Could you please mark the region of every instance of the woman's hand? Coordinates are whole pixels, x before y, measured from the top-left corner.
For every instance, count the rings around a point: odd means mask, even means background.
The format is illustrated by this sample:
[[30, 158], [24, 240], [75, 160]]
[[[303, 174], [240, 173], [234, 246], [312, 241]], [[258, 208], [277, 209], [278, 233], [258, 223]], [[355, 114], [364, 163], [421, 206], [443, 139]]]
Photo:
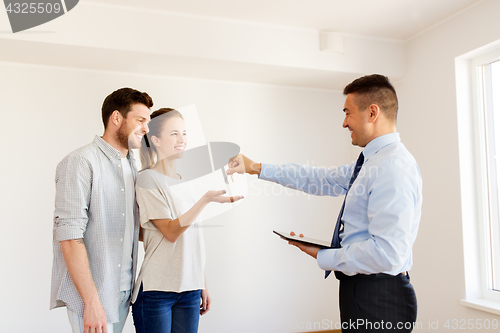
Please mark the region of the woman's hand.
[[216, 191], [212, 190], [205, 193], [204, 198], [205, 199], [207, 203], [213, 202], [224, 203], [232, 203], [240, 200], [244, 198], [243, 196], [235, 196], [231, 197], [223, 196], [226, 192], [225, 190]]
[[210, 310], [211, 303], [212, 301], [208, 292], [207, 288], [205, 286], [205, 289], [202, 289], [201, 292], [201, 296], [202, 302], [200, 306], [200, 315], [204, 315], [206, 313]]

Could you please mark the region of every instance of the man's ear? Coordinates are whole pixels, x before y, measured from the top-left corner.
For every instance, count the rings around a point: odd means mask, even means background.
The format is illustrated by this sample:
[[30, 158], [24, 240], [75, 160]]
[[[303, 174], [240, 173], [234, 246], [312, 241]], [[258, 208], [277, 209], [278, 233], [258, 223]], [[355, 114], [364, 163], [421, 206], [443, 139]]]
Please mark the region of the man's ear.
[[381, 111], [378, 105], [376, 104], [372, 104], [368, 107], [369, 117], [369, 122], [373, 123], [377, 120], [380, 115]]
[[124, 118], [123, 117], [121, 113], [117, 110], [114, 110], [110, 117], [110, 121], [114, 124], [115, 124], [116, 127], [120, 127], [122, 123]]

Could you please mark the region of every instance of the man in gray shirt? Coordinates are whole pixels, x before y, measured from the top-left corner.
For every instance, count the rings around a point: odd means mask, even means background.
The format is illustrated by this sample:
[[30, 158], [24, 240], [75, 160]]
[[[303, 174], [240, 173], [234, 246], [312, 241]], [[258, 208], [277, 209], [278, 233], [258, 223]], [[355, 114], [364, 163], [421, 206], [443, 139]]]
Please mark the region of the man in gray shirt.
[[50, 309], [66, 306], [70, 323], [74, 332], [96, 333], [121, 332], [128, 314], [130, 295], [136, 270], [139, 229], [139, 219], [135, 197], [134, 185], [137, 173], [133, 152], [128, 149], [139, 148], [142, 138], [148, 131], [148, 124], [150, 120], [150, 108], [154, 105], [151, 97], [146, 93], [129, 88], [122, 88], [107, 96], [102, 107], [102, 115], [105, 131], [102, 137], [96, 136], [93, 142], [67, 155], [57, 166], [55, 181], [56, 189], [53, 235], [53, 253], [54, 251]]

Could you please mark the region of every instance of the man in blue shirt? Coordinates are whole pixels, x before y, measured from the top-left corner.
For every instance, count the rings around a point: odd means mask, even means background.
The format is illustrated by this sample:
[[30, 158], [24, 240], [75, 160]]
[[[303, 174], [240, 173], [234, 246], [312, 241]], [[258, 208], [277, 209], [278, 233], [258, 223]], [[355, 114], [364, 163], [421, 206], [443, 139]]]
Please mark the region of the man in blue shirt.
[[394, 87], [385, 76], [375, 74], [358, 78], [344, 88], [346, 98], [344, 108], [345, 116], [343, 127], [350, 131], [352, 144], [365, 148], [356, 162], [337, 168], [318, 168], [305, 165], [289, 164], [281, 166], [256, 163], [240, 154], [230, 162], [228, 174], [241, 173], [257, 174], [261, 179], [271, 181], [315, 195], [346, 196], [333, 234], [332, 248], [325, 249], [296, 242], [289, 242], [316, 259], [320, 268], [326, 271], [326, 278], [332, 270], [340, 282], [339, 299], [343, 332], [384, 332], [388, 331], [411, 332], [417, 315], [417, 301], [408, 273], [412, 265], [412, 247], [416, 237], [421, 214], [422, 192], [422, 181], [417, 162], [401, 142], [396, 129], [398, 102]]

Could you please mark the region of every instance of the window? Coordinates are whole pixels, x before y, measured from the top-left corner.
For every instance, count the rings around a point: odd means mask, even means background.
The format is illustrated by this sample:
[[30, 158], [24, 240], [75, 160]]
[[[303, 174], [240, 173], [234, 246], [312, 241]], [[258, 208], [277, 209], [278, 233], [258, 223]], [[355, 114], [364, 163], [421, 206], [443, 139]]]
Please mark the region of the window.
[[478, 81], [478, 99], [480, 103], [479, 111], [483, 113], [484, 125], [485, 158], [484, 163], [487, 180], [487, 194], [488, 217], [484, 230], [487, 249], [486, 253], [486, 270], [488, 290], [500, 291], [500, 183], [500, 59], [495, 61], [477, 65]]
[[464, 257], [466, 284], [466, 298], [461, 301], [462, 304], [493, 313], [500, 314], [500, 46], [499, 42], [482, 50], [478, 50], [457, 58], [456, 64], [457, 94], [462, 201], [462, 209], [464, 244]]

